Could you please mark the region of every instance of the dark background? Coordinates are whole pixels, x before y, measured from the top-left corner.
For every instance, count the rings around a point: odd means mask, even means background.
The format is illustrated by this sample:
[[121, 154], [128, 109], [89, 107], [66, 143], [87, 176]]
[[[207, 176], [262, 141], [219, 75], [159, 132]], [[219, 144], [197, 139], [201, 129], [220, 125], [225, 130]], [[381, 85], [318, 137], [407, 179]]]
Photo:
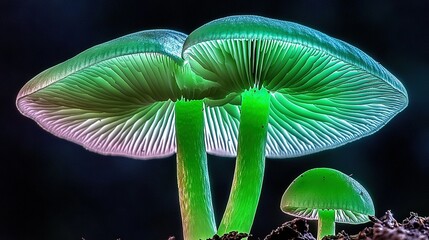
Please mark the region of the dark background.
[[[412, 210], [424, 216], [429, 216], [429, 112], [428, 108], [429, 72], [429, 1], [318, 1], [222, 1], [200, 2], [196, 1], [92, 0], [46, 0], [8, 0], [0, 2], [0, 55], [1, 105], [0, 132], [1, 136], [0, 185], [0, 239], [21, 239], [102, 240], [119, 238], [123, 240], [142, 239], [166, 239], [171, 235], [182, 236], [177, 193], [174, 157], [159, 160], [141, 161], [118, 157], [103, 156], [90, 152], [79, 146], [55, 137], [41, 129], [35, 122], [20, 115], [15, 106], [15, 97], [21, 87], [34, 76], [43, 70], [67, 59], [92, 46], [126, 34], [146, 29], [167, 28], [189, 33], [200, 25], [217, 18], [237, 14], [254, 14], [301, 23], [357, 46], [378, 61], [399, 78], [407, 89], [410, 99], [409, 106], [378, 132], [373, 135], [338, 148], [299, 158], [279, 160], [267, 159], [264, 186], [253, 229], [255, 235], [264, 236], [281, 223], [292, 218], [280, 212], [279, 205], [281, 195], [288, 185], [299, 173], [314, 167], [331, 167], [352, 175], [372, 194], [378, 217], [390, 208], [398, 219], [404, 219]], [[217, 221], [220, 220], [228, 196], [234, 165], [233, 159], [208, 156]], [[344, 225], [338, 225], [337, 229], [355, 229]]]

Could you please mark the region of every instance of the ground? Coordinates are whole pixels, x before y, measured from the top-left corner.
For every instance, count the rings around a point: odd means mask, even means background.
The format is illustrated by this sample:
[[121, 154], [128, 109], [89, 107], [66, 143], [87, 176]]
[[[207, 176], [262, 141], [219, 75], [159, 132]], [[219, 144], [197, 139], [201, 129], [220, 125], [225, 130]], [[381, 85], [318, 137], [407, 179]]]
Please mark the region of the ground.
[[[372, 239], [379, 240], [429, 240], [429, 217], [421, 217], [414, 213], [410, 213], [409, 217], [400, 222], [393, 218], [391, 211], [387, 211], [381, 218], [374, 217], [370, 217], [373, 226], [366, 227], [357, 233], [347, 233], [343, 231], [339, 232], [336, 236], [325, 237], [324, 240], [368, 240]], [[237, 240], [241, 239], [256, 240], [315, 240], [316, 238], [311, 234], [306, 220], [298, 218], [295, 219], [286, 223], [274, 230], [266, 236], [261, 238], [243, 233], [232, 232], [223, 236], [215, 236], [209, 240]], [[172, 237], [168, 240], [173, 240], [176, 238]]]

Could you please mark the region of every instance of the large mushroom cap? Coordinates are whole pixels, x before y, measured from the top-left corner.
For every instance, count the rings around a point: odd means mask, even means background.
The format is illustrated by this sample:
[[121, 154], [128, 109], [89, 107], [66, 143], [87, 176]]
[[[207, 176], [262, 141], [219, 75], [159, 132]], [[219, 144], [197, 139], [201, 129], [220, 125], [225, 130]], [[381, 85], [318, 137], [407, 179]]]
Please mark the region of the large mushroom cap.
[[335, 222], [359, 224], [369, 221], [368, 215], [375, 215], [374, 206], [371, 197], [362, 185], [350, 177], [334, 169], [324, 168], [317, 168], [306, 171], [293, 181], [282, 196], [281, 202], [281, 206], [282, 211], [291, 215], [308, 219], [318, 219], [318, 210], [335, 210]]
[[240, 113], [241, 93], [253, 87], [266, 88], [271, 92], [270, 114], [266, 150], [266, 156], [279, 158], [299, 156], [336, 147], [376, 132], [398, 113], [407, 106], [408, 98], [406, 91], [398, 79], [373, 59], [358, 49], [344, 42], [307, 27], [295, 23], [254, 16], [232, 16], [210, 22], [191, 33], [186, 40], [182, 54], [185, 61], [197, 75], [214, 84], [206, 84], [212, 94], [205, 103], [210, 107], [206, 112], [206, 132], [207, 150], [214, 154], [232, 156], [236, 155], [238, 128]]
[[33, 119], [43, 128], [57, 136], [80, 144], [88, 149], [99, 153], [125, 156], [137, 158], [150, 158], [161, 157], [173, 154], [176, 150], [174, 123], [174, 111], [173, 102], [181, 96], [175, 77], [176, 70], [183, 62], [180, 56], [182, 47], [187, 35], [177, 32], [168, 30], [151, 30], [132, 34], [95, 46], [60, 64], [46, 70], [32, 79], [22, 88], [17, 97], [17, 106], [21, 113]]

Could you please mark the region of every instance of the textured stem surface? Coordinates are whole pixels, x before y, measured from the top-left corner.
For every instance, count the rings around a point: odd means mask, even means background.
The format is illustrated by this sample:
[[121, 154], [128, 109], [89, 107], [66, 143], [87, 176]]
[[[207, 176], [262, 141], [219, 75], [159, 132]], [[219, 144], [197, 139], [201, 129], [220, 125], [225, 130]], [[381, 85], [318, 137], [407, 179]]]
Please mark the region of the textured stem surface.
[[318, 230], [317, 239], [319, 240], [323, 238], [325, 236], [331, 235], [335, 235], [335, 210], [319, 210], [318, 213], [318, 218], [319, 216], [318, 223]]
[[175, 109], [175, 114], [177, 149], [177, 174], [182, 222], [184, 240], [194, 240], [211, 238], [216, 232], [216, 228], [209, 181], [205, 144], [204, 139], [204, 126], [203, 103], [201, 100], [190, 101], [181, 100], [176, 102]]
[[236, 163], [233, 182], [227, 206], [219, 228], [218, 234], [221, 235], [231, 231], [235, 231], [249, 233], [252, 226], [256, 211], [262, 187], [265, 164], [265, 147], [266, 143], [270, 100], [270, 94], [265, 88], [260, 89], [251, 89], [242, 94], [242, 101], [240, 122], [238, 138], [238, 146]]

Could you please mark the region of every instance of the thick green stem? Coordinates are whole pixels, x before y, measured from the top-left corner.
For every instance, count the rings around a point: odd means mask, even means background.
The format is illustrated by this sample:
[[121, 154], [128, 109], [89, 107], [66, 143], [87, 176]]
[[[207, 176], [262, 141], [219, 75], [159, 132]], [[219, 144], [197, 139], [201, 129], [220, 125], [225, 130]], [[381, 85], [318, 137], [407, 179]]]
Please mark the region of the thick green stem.
[[318, 213], [318, 228], [317, 239], [319, 240], [326, 236], [331, 235], [335, 235], [335, 210], [319, 210]]
[[270, 94], [265, 88], [260, 89], [251, 89], [242, 94], [242, 101], [240, 122], [238, 138], [238, 146], [236, 163], [234, 177], [230, 194], [226, 209], [219, 228], [218, 235], [234, 231], [249, 233], [252, 226], [256, 211], [262, 187], [265, 164], [265, 147], [266, 143], [270, 100]]
[[204, 138], [204, 125], [203, 104], [202, 100], [186, 101], [181, 100], [176, 102], [175, 107], [175, 113], [177, 152], [177, 174], [182, 222], [184, 240], [195, 240], [211, 238], [216, 232], [216, 228], [209, 181], [206, 152]]

